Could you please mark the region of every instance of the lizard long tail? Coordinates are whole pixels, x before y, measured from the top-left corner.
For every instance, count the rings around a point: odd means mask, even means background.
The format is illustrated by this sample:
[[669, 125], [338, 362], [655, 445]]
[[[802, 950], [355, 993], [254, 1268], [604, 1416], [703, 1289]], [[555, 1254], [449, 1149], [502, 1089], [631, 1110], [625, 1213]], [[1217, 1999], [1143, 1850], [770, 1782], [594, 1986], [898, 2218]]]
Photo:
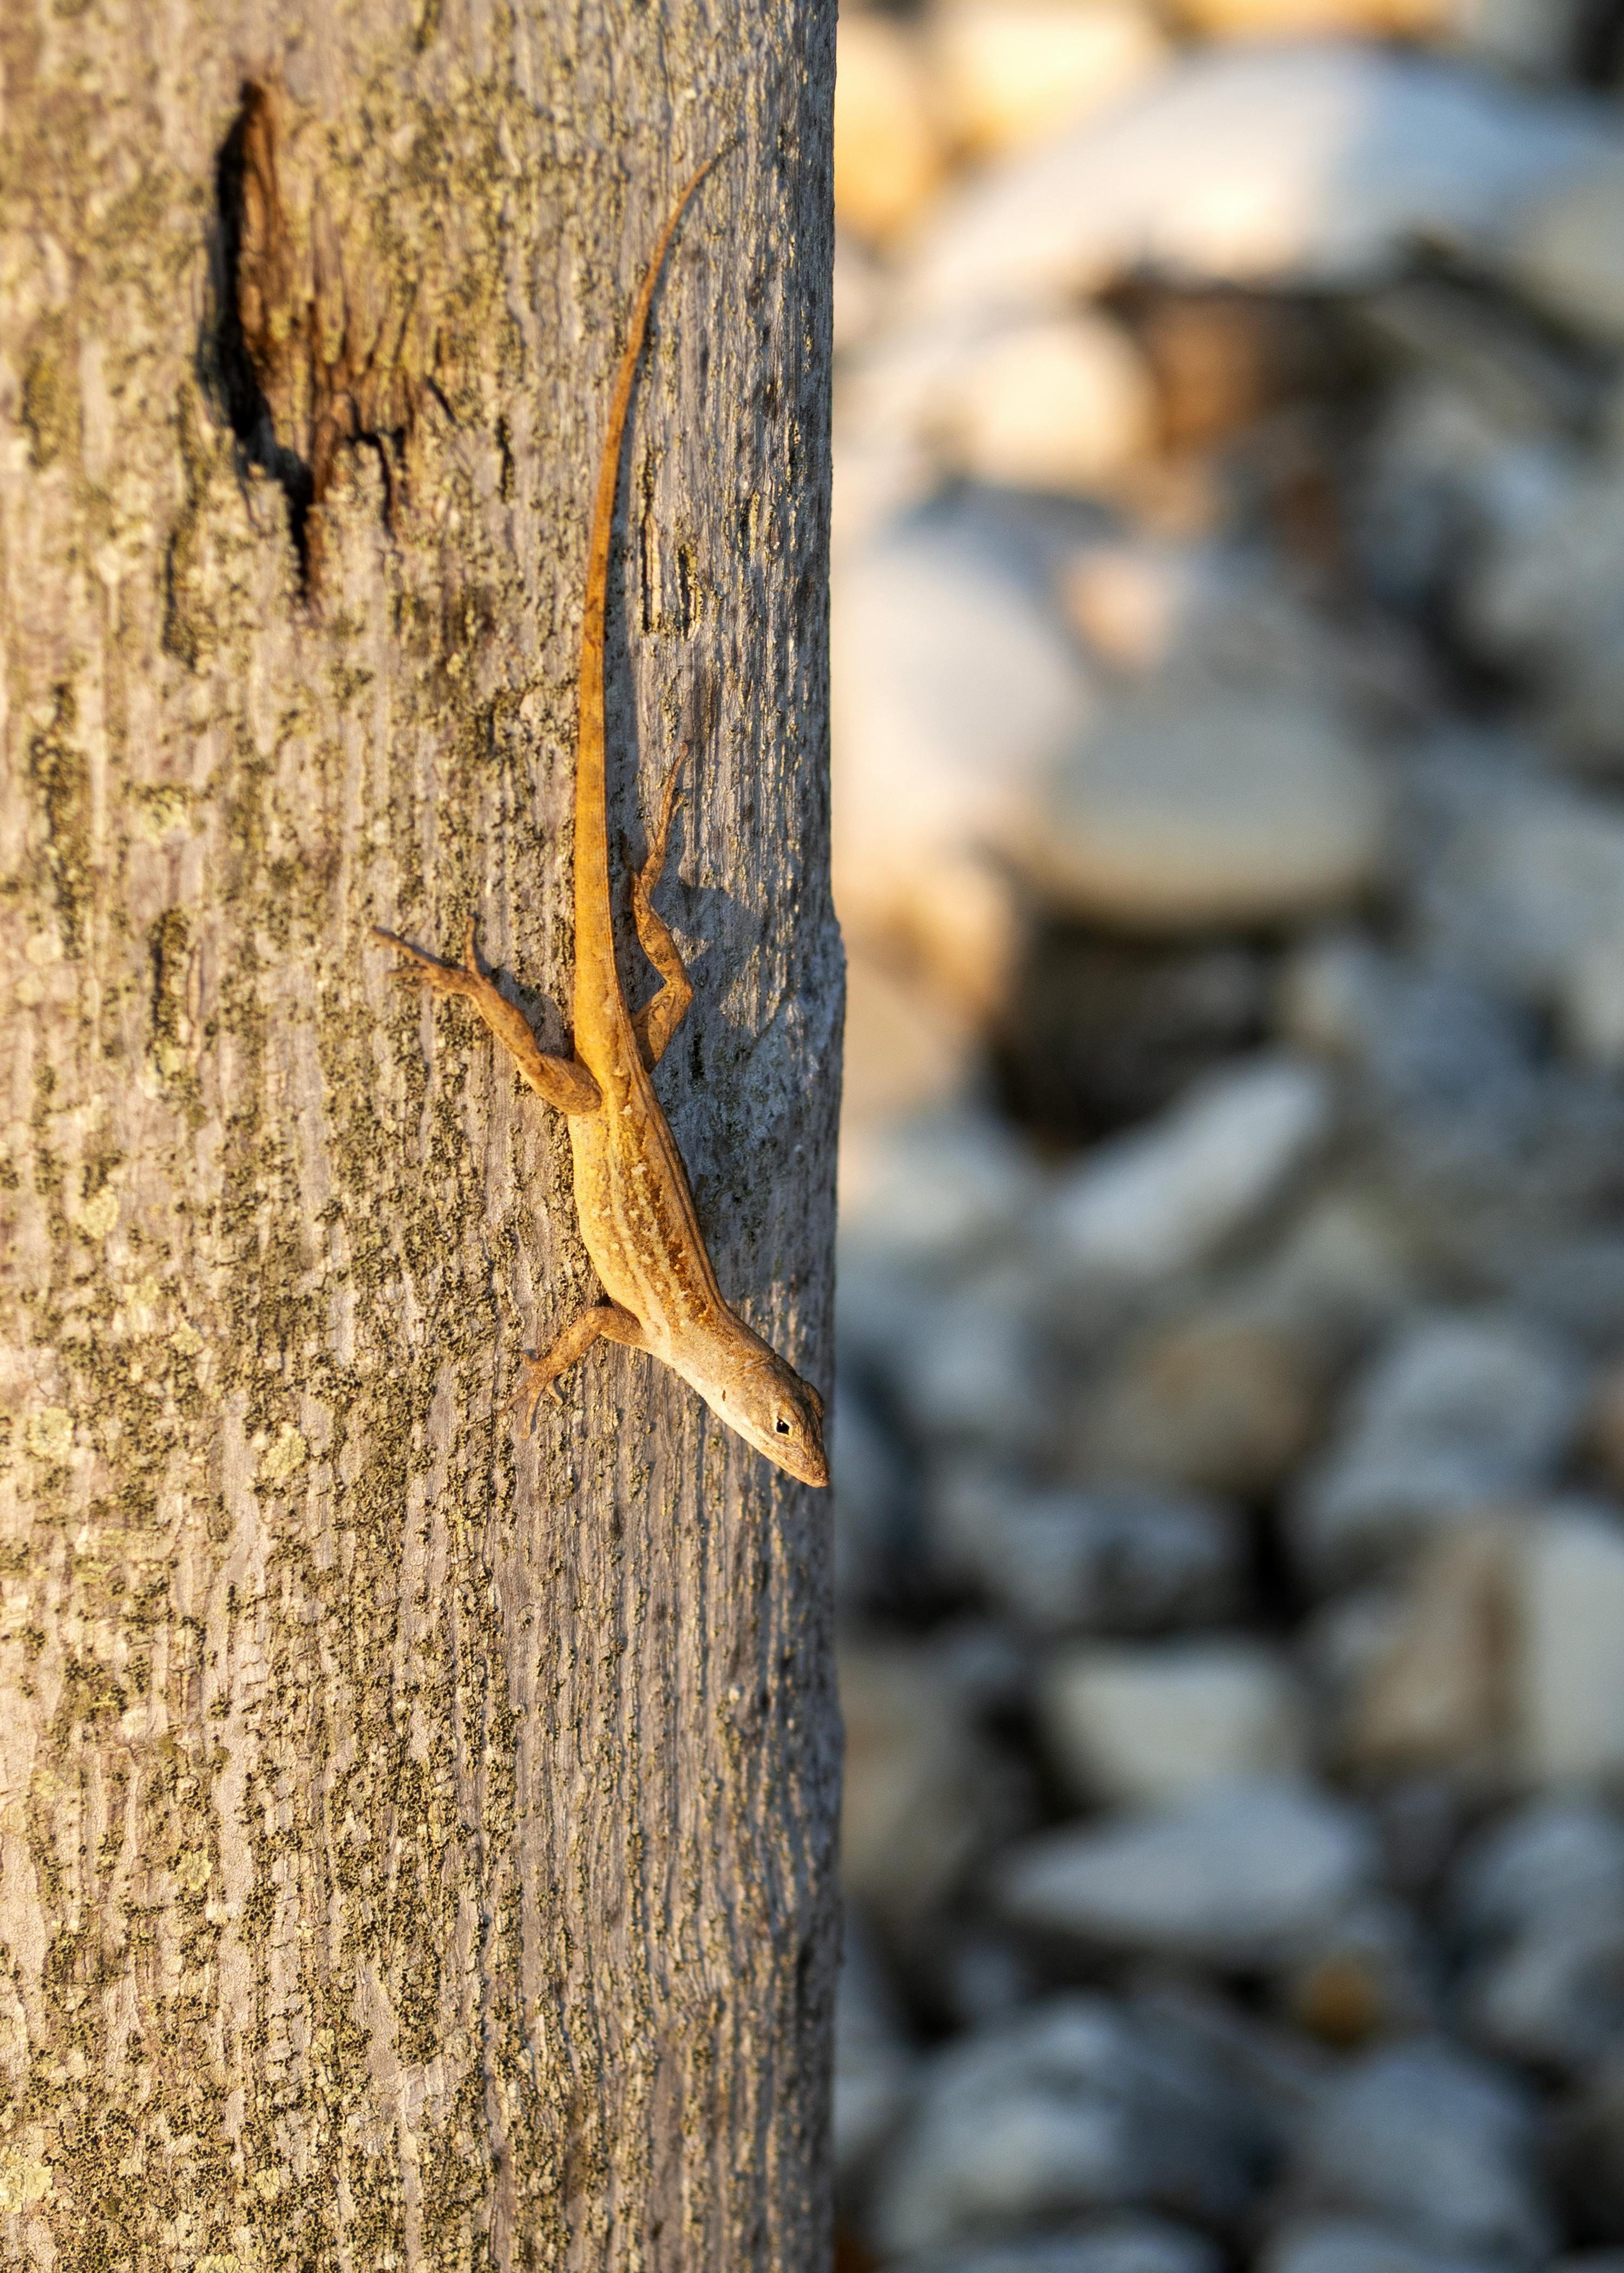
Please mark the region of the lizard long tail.
[[611, 537], [628, 412], [654, 295], [672, 238], [692, 195], [718, 161], [715, 155], [697, 169], [682, 190], [656, 244], [631, 312], [610, 409], [599, 468], [591, 526], [582, 630], [575, 807], [574, 867], [576, 1048], [628, 1016], [617, 971], [610, 912], [605, 783], [605, 641]]

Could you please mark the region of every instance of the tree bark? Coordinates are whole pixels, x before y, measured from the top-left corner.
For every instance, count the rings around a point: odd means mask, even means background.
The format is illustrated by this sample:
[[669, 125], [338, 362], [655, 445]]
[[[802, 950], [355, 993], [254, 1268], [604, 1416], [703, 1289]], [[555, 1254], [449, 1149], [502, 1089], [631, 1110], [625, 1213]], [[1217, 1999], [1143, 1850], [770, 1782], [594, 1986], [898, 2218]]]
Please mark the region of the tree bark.
[[726, 143], [673, 248], [634, 410], [611, 615], [612, 795], [635, 850], [658, 769], [691, 737], [690, 792], [661, 902], [695, 954], [696, 1005], [658, 1076], [726, 1293], [826, 1390], [840, 964], [826, 884], [825, 551], [832, 3], [515, 0], [26, 0], [0, 11], [0, 981], [10, 992], [0, 1148], [9, 1428], [0, 1444], [0, 2258], [58, 2269], [823, 2269], [830, 2250], [825, 2106], [836, 1919], [826, 1502], [771, 1470], [650, 1359], [600, 1345], [523, 1441], [503, 1412], [520, 1358], [591, 1299], [561, 1130], [464, 1010], [392, 986], [372, 922], [448, 954], [476, 912], [485, 960], [560, 1047], [570, 971], [568, 893], [575, 654], [592, 473], [628, 303], [676, 186]]

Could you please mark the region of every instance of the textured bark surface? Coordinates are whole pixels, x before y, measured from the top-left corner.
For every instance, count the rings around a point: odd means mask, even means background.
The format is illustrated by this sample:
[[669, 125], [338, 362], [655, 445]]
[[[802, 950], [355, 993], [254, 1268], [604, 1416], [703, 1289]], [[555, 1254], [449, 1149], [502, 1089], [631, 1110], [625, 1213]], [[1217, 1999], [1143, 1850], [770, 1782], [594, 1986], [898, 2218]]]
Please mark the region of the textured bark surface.
[[0, 975], [8, 1006], [0, 1140], [6, 1425], [0, 1460], [0, 2262], [71, 2269], [821, 2268], [827, 2261], [825, 2127], [836, 1759], [826, 1604], [827, 1502], [773, 1473], [645, 1356], [595, 1349], [524, 1444], [501, 1414], [518, 1359], [590, 1299], [560, 1123], [518, 1085], [466, 1011], [391, 986], [373, 921], [445, 952], [477, 910], [485, 956], [558, 1047], [567, 994], [575, 655], [592, 467], [627, 301], [676, 185], [728, 141], [673, 250], [635, 411], [611, 635], [612, 794], [635, 848], [654, 775], [685, 724], [696, 763], [662, 904], [695, 956], [697, 1001], [659, 1076], [728, 1294], [825, 1390], [840, 964], [824, 876], [829, 0], [604, 0], [578, 11], [548, 0], [23, 0], [0, 9]]

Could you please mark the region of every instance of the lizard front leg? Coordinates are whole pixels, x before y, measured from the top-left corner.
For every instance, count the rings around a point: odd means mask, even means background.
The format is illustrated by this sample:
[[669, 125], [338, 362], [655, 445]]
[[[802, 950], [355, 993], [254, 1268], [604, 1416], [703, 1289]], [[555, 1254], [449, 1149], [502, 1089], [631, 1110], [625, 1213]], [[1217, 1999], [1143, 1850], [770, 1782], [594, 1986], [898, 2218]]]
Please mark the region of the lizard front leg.
[[672, 823], [678, 801], [678, 782], [687, 750], [680, 752], [666, 774], [658, 815], [645, 860], [632, 881], [632, 907], [637, 935], [646, 955], [662, 976], [664, 986], [631, 1019], [645, 1065], [651, 1070], [658, 1062], [692, 1001], [694, 990], [679, 948], [667, 925], [652, 905], [652, 894], [659, 882], [666, 859]]
[[420, 983], [436, 994], [457, 996], [468, 1001], [513, 1059], [529, 1085], [556, 1108], [568, 1114], [598, 1111], [603, 1100], [597, 1083], [588, 1069], [577, 1061], [542, 1052], [525, 1016], [505, 998], [478, 967], [475, 919], [470, 916], [462, 964], [447, 964], [425, 955], [394, 935], [373, 926], [373, 936], [411, 959], [395, 971], [395, 977]]
[[599, 1337], [637, 1349], [645, 1347], [641, 1324], [633, 1314], [618, 1304], [608, 1302], [590, 1308], [562, 1332], [545, 1354], [528, 1357], [520, 1385], [508, 1408], [523, 1407], [523, 1426], [529, 1434], [542, 1395], [557, 1378], [578, 1361]]

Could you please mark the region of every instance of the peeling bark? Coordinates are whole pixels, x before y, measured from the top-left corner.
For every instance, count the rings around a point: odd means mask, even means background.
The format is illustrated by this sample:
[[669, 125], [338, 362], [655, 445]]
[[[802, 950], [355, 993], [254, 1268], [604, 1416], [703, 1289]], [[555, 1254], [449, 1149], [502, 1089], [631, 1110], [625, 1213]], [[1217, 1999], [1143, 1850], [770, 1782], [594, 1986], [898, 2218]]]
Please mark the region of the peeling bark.
[[662, 904], [695, 956], [696, 1004], [658, 1076], [728, 1294], [825, 1389], [840, 966], [826, 884], [825, 540], [831, 5], [607, 1], [598, 13], [485, 0], [41, 1], [0, 11], [0, 970], [11, 1001], [0, 1141], [5, 1412], [0, 1459], [0, 2259], [59, 2269], [823, 2269], [829, 2256], [825, 2141], [836, 1775], [824, 1501], [772, 1472], [645, 1356], [600, 1347], [523, 1441], [502, 1414], [519, 1358], [590, 1299], [560, 1123], [522, 1089], [470, 1018], [392, 986], [372, 922], [446, 950], [477, 911], [485, 956], [558, 1047], [570, 971], [568, 854], [575, 652], [592, 469], [627, 302], [674, 188], [712, 147], [733, 146], [686, 220], [660, 294], [629, 445], [611, 647], [613, 791], [630, 836], [681, 721], [697, 761]]

